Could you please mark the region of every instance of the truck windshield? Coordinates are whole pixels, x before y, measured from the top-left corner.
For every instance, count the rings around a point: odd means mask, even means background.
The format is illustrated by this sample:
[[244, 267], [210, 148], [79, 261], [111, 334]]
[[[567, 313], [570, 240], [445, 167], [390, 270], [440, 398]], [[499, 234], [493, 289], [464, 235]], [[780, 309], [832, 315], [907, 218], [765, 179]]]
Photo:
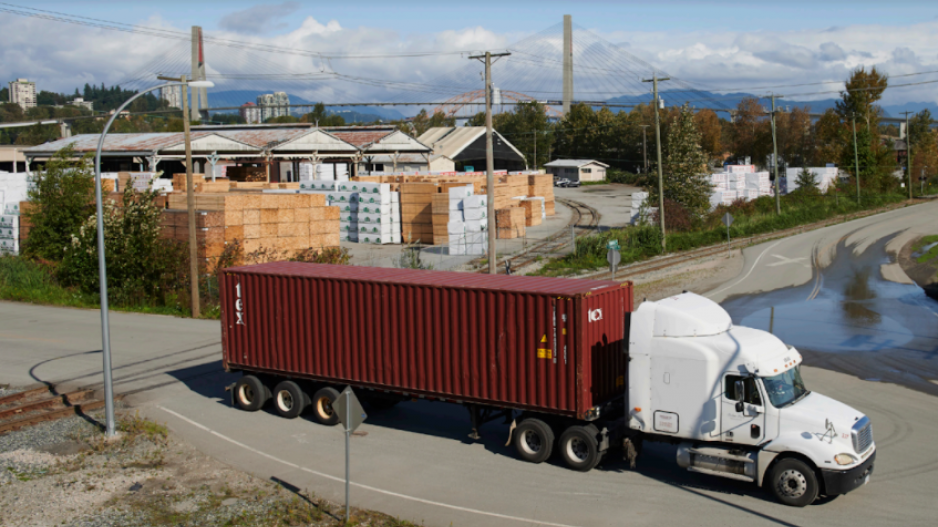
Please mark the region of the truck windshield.
[[769, 399], [772, 405], [778, 409], [794, 402], [810, 392], [805, 387], [800, 372], [800, 365], [776, 376], [762, 378]]

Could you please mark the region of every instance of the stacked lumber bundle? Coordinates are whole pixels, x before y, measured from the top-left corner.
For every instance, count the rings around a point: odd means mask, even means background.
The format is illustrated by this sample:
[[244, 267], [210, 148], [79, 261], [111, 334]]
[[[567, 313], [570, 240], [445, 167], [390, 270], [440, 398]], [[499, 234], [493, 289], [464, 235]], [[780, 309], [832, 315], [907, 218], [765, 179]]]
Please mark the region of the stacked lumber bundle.
[[496, 210], [497, 239], [513, 239], [525, 236], [525, 210], [521, 207], [510, 207]]
[[[433, 245], [446, 245], [449, 240], [448, 224], [450, 221], [450, 197], [449, 193], [432, 194], [432, 209]], [[461, 221], [462, 215], [462, 210], [457, 208], [457, 212]]]
[[[187, 192], [187, 176], [184, 172], [180, 174], [174, 174], [172, 180], [173, 188], [175, 192]], [[205, 182], [205, 178], [203, 174], [193, 174], [193, 188], [195, 192], [202, 192], [202, 186]], [[119, 186], [123, 190], [125, 184], [122, 179]], [[125, 173], [121, 173], [122, 176]]]
[[252, 182], [234, 181], [229, 179], [230, 183], [230, 189], [247, 190], [260, 190], [269, 188], [268, 183], [264, 182]]
[[[201, 258], [206, 258], [209, 269], [213, 267], [226, 244], [240, 239], [246, 256], [261, 249], [292, 252], [310, 248], [318, 249], [339, 247], [339, 208], [326, 206], [326, 195], [310, 194], [260, 194], [240, 193], [236, 194], [196, 194], [197, 224]], [[169, 209], [164, 212], [165, 217], [172, 217], [173, 239], [188, 239], [188, 218], [186, 208], [177, 206], [185, 203], [186, 195], [172, 195]], [[163, 235], [168, 237], [170, 220], [165, 218]]]
[[521, 207], [524, 211], [525, 215], [525, 226], [528, 227], [536, 226], [541, 224], [543, 219], [546, 215], [545, 206], [545, 199], [542, 197], [534, 197], [521, 200]]
[[246, 182], [267, 182], [267, 173], [265, 167], [255, 167], [227, 166], [226, 175], [231, 181]]
[[401, 210], [401, 237], [403, 243], [417, 243], [430, 244], [434, 237], [432, 199], [434, 194], [438, 193], [439, 188], [435, 183], [423, 182], [402, 183], [400, 192]]
[[532, 197], [544, 197], [545, 214], [552, 217], [555, 213], [555, 203], [553, 187], [553, 176], [549, 174], [528, 175], [528, 190], [526, 195]]
[[[211, 193], [226, 193], [230, 191], [231, 183], [227, 178], [216, 178], [215, 182], [208, 180], [204, 181], [201, 185], [201, 189], [196, 192]], [[185, 192], [185, 187], [181, 187], [180, 191]]]

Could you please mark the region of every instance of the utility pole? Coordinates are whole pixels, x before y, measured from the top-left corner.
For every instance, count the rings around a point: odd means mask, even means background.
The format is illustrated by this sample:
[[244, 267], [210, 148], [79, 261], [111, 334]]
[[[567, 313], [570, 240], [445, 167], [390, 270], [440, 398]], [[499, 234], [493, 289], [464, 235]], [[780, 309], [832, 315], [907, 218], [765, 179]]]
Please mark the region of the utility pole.
[[647, 148], [647, 143], [646, 130], [649, 125], [640, 125], [642, 129], [643, 135], [643, 148], [644, 170], [644, 174], [647, 175], [648, 173]]
[[196, 236], [196, 228], [195, 205], [193, 177], [190, 126], [190, 118], [188, 100], [188, 88], [186, 75], [177, 78], [159, 76], [158, 79], [182, 83], [182, 97], [185, 150], [188, 221], [188, 232], [190, 267], [190, 286], [191, 312], [193, 318], [200, 318], [200, 303], [198, 261], [198, 244]]
[[859, 208], [861, 202], [860, 193], [860, 177], [858, 157], [858, 147], [857, 142], [855, 113], [852, 113], [852, 123], [854, 143], [855, 159], [855, 172], [857, 195], [857, 204]]
[[487, 223], [488, 245], [488, 266], [489, 274], [496, 274], [496, 248], [497, 228], [495, 222], [495, 214], [494, 189], [495, 185], [494, 174], [493, 122], [492, 117], [492, 86], [491, 71], [492, 59], [511, 55], [506, 52], [494, 54], [488, 51], [483, 55], [473, 55], [468, 58], [483, 60], [485, 65], [485, 97], [486, 119], [486, 165], [487, 175], [486, 179], [487, 193]]
[[779, 162], [777, 146], [776, 121], [775, 119], [776, 109], [775, 101], [777, 97], [783, 97], [781, 96], [777, 96], [773, 93], [771, 96], [772, 105], [771, 120], [773, 147], [774, 186], [775, 192], [776, 213], [780, 216], [780, 188], [778, 168]]
[[663, 179], [662, 157], [661, 148], [660, 125], [659, 107], [660, 103], [658, 93], [658, 82], [671, 80], [668, 78], [658, 78], [656, 71], [651, 79], [643, 79], [643, 82], [653, 82], [653, 99], [655, 119], [657, 155], [657, 165], [659, 188], [659, 219], [661, 234], [662, 251], [666, 251], [666, 239], [665, 216], [664, 202]]
[[912, 182], [911, 161], [912, 157], [911, 152], [911, 139], [909, 121], [909, 115], [914, 112], [906, 111], [902, 112], [906, 118], [906, 134], [907, 158], [907, 171], [908, 175], [909, 197], [910, 201], [912, 198]]

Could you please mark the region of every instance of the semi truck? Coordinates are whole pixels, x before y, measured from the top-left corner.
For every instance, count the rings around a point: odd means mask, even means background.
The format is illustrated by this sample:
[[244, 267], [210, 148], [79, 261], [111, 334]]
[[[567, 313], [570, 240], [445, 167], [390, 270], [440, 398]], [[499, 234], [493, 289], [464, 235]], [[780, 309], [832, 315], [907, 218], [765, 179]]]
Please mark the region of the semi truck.
[[676, 463], [689, 471], [763, 486], [783, 504], [806, 507], [818, 497], [845, 494], [867, 483], [873, 471], [876, 450], [870, 419], [854, 408], [809, 389], [801, 377], [802, 355], [767, 331], [733, 325], [730, 315], [713, 301], [689, 292], [657, 301], [643, 301], [635, 310], [631, 282], [514, 276], [281, 262], [224, 269], [220, 274], [223, 365], [226, 371], [243, 373], [231, 389], [234, 403], [245, 411], [257, 411], [269, 404], [278, 415], [294, 419], [305, 412], [327, 427], [339, 423], [331, 405], [345, 386], [352, 386], [372, 411], [381, 411], [404, 401], [422, 399], [462, 405], [469, 411], [470, 437], [479, 440], [479, 427], [496, 419], [508, 424], [508, 440], [522, 460], [538, 464], [556, 457], [572, 470], [590, 471], [613, 452], [621, 452], [634, 469], [644, 442], [665, 442], [676, 446]]

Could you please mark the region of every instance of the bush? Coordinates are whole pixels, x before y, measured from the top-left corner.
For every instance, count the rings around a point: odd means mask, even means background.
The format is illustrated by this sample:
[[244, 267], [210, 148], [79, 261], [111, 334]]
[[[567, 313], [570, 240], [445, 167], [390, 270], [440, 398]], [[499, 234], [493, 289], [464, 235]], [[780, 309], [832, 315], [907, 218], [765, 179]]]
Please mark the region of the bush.
[[[161, 211], [155, 204], [156, 192], [135, 193], [128, 185], [123, 194], [120, 205], [109, 199], [103, 205], [104, 232], [109, 292], [109, 300], [119, 305], [163, 305], [168, 301], [177, 303], [177, 289], [187, 288], [188, 274], [188, 253], [186, 244], [160, 238]], [[86, 294], [96, 294], [99, 289], [99, 284], [96, 217], [92, 216], [87, 218], [72, 237], [65, 251], [58, 273], [64, 285], [77, 287]]]
[[[664, 198], [666, 231], [681, 232], [686, 232], [692, 230], [695, 225], [695, 221], [689, 210], [679, 203], [669, 198]], [[656, 211], [650, 215], [650, 222], [654, 225], [660, 225], [659, 213]]]
[[34, 175], [34, 186], [29, 192], [29, 200], [32, 206], [22, 211], [24, 218], [32, 225], [22, 251], [25, 256], [54, 261], [59, 261], [65, 256], [65, 250], [71, 243], [72, 238], [94, 209], [93, 201], [94, 181], [90, 155], [74, 161], [75, 151], [69, 146], [57, 152], [47, 164], [44, 170]]

